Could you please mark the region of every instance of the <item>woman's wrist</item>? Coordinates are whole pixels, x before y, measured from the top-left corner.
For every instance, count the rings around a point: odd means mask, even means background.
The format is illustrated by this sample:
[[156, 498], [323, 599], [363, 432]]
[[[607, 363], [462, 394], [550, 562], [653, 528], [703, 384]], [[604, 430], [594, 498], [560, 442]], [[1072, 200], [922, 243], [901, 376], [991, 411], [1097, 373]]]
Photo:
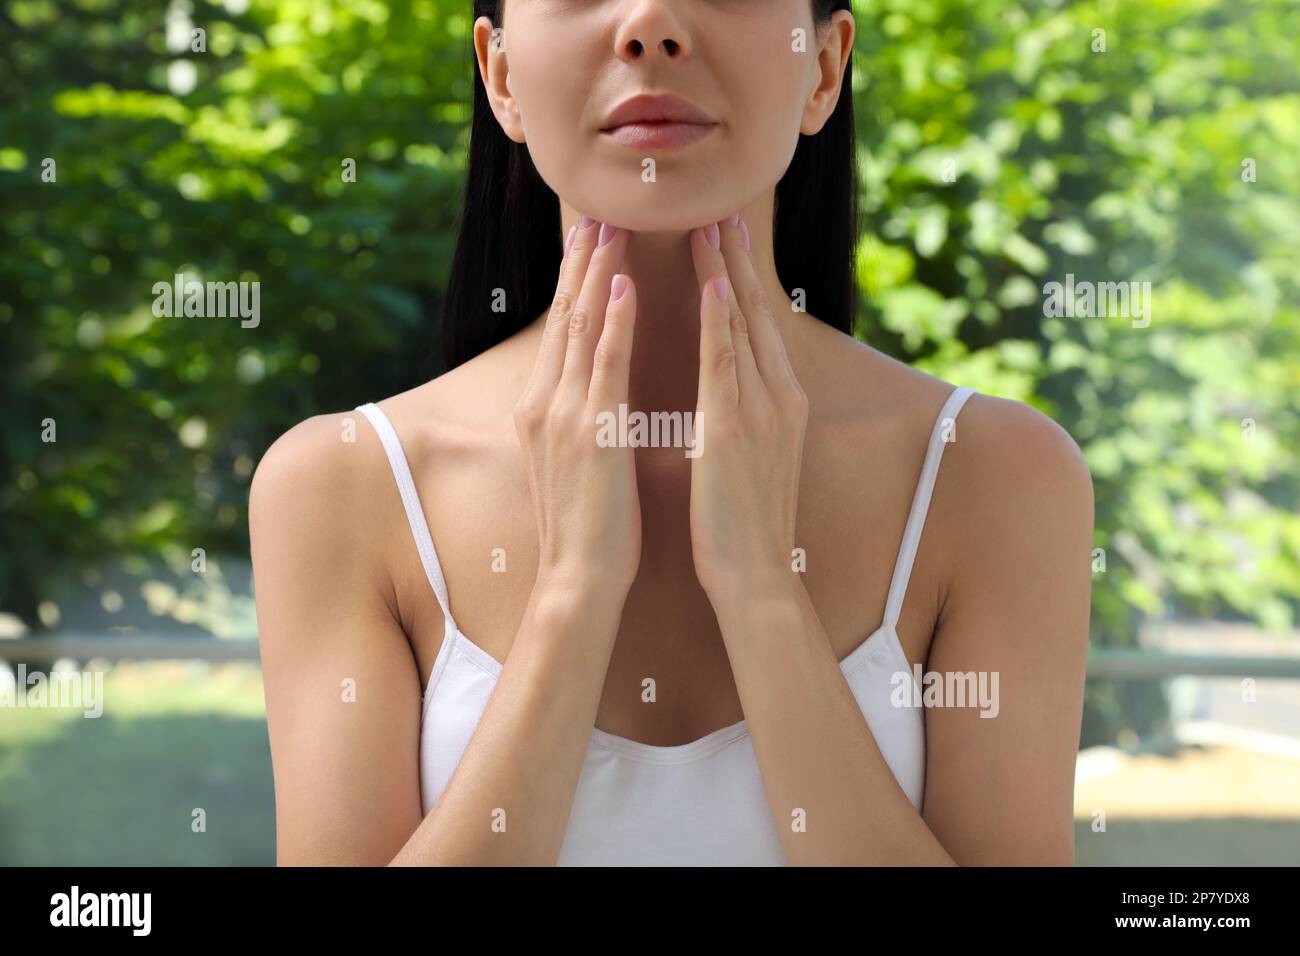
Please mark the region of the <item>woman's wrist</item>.
[[620, 616], [631, 584], [593, 569], [552, 567], [539, 569], [533, 590], [533, 597], [538, 606], [554, 612], [572, 609], [598, 617], [612, 613], [616, 619]]
[[774, 613], [800, 607], [806, 596], [802, 575], [787, 567], [769, 574], [734, 578], [705, 589], [720, 625], [724, 630], [730, 625], [741, 626]]
[[585, 578], [539, 576], [531, 595], [526, 620], [531, 623], [519, 635], [525, 642], [559, 656], [564, 668], [571, 668], [585, 662], [597, 665], [599, 674], [604, 675], [620, 626], [626, 593], [606, 586], [602, 591]]

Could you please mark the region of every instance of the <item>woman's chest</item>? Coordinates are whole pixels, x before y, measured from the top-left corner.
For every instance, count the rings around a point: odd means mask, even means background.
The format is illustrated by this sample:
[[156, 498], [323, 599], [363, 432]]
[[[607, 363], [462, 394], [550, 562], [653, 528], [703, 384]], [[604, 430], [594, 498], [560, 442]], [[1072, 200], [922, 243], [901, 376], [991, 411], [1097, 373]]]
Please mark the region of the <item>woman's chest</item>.
[[[689, 482], [672, 475], [639, 475], [643, 534], [640, 568], [626, 599], [595, 724], [629, 738], [667, 746], [691, 740], [742, 719], [743, 710], [714, 610], [695, 577], [691, 546]], [[537, 573], [537, 530], [525, 489], [499, 489], [492, 508], [431, 509], [430, 516], [457, 626], [494, 659], [504, 662], [517, 635]], [[837, 660], [844, 660], [881, 622], [903, 525], [886, 507], [872, 513], [824, 507], [825, 491], [812, 486], [808, 502], [801, 502], [791, 571], [807, 589]], [[415, 559], [411, 572], [398, 576], [399, 601], [423, 686], [427, 686], [444, 635], [442, 616]], [[924, 663], [937, 609], [928, 603], [927, 562], [917, 561], [910, 598], [897, 632], [908, 661]], [[451, 501], [447, 494], [425, 500]]]

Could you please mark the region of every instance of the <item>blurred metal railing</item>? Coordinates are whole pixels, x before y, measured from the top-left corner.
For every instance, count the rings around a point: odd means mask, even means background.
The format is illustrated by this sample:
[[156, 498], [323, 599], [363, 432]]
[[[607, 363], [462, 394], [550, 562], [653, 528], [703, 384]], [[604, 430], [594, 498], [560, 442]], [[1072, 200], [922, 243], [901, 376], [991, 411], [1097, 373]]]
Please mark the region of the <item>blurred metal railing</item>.
[[1231, 677], [1266, 679], [1300, 679], [1300, 657], [1281, 657], [1277, 656], [1170, 653], [1136, 649], [1100, 648], [1089, 652], [1087, 670], [1088, 677], [1119, 679], [1153, 679], [1182, 676]]
[[257, 639], [223, 639], [210, 637], [169, 635], [139, 635], [62, 632], [48, 637], [0, 639], [0, 659], [10, 658], [38, 662], [52, 662], [64, 657], [82, 661], [98, 658], [111, 660], [142, 659], [227, 661], [260, 659]]
[[[51, 662], [63, 658], [85, 661], [96, 658], [109, 660], [142, 659], [227, 661], [259, 660], [259, 647], [256, 638], [226, 639], [190, 636], [106, 634], [65, 632], [49, 637], [0, 639], [0, 659], [10, 658], [36, 662]], [[1156, 679], [1180, 676], [1245, 677], [1264, 679], [1300, 679], [1300, 657], [1205, 655], [1161, 652], [1141, 649], [1093, 648], [1088, 655], [1087, 674], [1090, 678], [1130, 679]]]

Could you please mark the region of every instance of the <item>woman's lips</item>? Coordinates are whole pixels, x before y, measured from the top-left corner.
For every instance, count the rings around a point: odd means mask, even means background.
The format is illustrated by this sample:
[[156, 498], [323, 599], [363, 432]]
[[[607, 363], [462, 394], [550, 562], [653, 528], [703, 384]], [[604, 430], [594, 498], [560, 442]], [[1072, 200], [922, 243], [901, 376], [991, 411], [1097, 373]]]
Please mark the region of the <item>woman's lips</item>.
[[604, 135], [623, 145], [641, 149], [670, 149], [694, 143], [705, 137], [715, 128], [717, 124], [698, 124], [682, 122], [636, 122], [622, 125], [613, 129], [602, 131]]

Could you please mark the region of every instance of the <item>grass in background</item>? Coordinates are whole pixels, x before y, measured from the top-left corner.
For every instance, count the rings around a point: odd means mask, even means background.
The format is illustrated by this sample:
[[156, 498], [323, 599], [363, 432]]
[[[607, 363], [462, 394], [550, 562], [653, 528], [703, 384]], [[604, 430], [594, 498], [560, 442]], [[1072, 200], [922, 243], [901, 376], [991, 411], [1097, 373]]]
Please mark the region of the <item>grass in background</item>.
[[[0, 865], [273, 865], [275, 861], [273, 788], [260, 668], [249, 662], [215, 665], [161, 662], [120, 664], [104, 674], [104, 715], [88, 720], [77, 710], [0, 708]], [[191, 832], [194, 808], [206, 810], [206, 832]]]

